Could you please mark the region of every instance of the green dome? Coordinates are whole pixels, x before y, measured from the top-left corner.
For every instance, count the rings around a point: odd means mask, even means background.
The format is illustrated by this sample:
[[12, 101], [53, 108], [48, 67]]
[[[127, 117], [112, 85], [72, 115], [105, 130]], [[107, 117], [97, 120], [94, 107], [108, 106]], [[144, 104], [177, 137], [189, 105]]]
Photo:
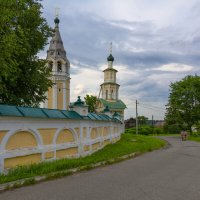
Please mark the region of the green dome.
[[57, 16], [54, 20], [55, 24], [59, 24], [60, 21], [58, 17]]
[[84, 106], [84, 101], [81, 100], [80, 96], [78, 96], [78, 98], [76, 102], [74, 102], [74, 105], [77, 106]]
[[113, 63], [114, 59], [114, 56], [113, 58], [112, 54], [110, 54], [107, 59], [107, 61], [112, 61]]

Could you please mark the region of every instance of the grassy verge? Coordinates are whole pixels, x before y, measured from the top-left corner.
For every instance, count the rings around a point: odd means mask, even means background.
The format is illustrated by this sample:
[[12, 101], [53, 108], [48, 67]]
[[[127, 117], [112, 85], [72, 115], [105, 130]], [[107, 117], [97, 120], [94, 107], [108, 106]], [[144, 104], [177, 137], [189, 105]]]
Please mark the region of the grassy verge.
[[38, 176], [48, 175], [50, 173], [76, 168], [80, 168], [89, 169], [91, 165], [101, 162], [106, 161], [113, 159], [117, 162], [118, 158], [122, 157], [122, 156], [136, 152], [138, 153], [142, 153], [154, 150], [154, 149], [158, 149], [164, 146], [165, 142], [161, 140], [156, 138], [138, 135], [138, 136], [131, 134], [123, 134], [121, 140], [114, 144], [107, 145], [106, 147], [91, 155], [83, 158], [71, 159], [66, 159], [58, 160], [50, 162], [45, 162], [37, 164], [26, 166], [18, 167], [9, 171], [7, 175], [0, 174], [0, 184], [18, 180]]
[[190, 136], [189, 135], [189, 140], [200, 142], [200, 137]]

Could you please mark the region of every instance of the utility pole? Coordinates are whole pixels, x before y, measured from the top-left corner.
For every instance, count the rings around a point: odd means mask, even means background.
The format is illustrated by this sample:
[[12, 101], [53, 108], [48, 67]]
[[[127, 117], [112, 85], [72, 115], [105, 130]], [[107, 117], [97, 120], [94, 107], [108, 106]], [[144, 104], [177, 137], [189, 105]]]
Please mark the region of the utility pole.
[[152, 114], [152, 135], [154, 132], [154, 116]]
[[138, 101], [136, 99], [136, 134], [138, 134], [138, 109], [137, 104], [138, 106]]

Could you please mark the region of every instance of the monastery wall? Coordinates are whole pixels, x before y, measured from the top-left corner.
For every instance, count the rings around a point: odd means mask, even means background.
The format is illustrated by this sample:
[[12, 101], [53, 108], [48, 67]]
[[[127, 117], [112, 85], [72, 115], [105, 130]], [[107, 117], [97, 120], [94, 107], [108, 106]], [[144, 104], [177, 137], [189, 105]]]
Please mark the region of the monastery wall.
[[122, 132], [124, 131], [124, 125], [118, 121], [81, 119], [49, 119], [25, 117], [14, 117], [0, 116], [0, 173], [8, 169], [18, 166], [42, 162], [43, 161], [48, 161], [65, 158], [77, 158], [77, 157], [89, 155], [102, 148], [106, 145], [118, 141]]

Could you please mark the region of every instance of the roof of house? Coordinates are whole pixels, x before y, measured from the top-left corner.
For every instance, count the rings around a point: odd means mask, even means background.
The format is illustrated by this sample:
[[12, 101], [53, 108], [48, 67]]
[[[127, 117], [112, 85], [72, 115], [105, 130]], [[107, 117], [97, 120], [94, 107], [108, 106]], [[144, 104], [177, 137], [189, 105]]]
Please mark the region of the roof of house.
[[114, 102], [111, 102], [104, 99], [101, 99], [100, 97], [99, 101], [104, 105], [105, 108], [107, 105], [110, 110], [115, 109], [123, 109], [127, 108], [125, 104], [122, 102], [124, 101], [118, 100]]

